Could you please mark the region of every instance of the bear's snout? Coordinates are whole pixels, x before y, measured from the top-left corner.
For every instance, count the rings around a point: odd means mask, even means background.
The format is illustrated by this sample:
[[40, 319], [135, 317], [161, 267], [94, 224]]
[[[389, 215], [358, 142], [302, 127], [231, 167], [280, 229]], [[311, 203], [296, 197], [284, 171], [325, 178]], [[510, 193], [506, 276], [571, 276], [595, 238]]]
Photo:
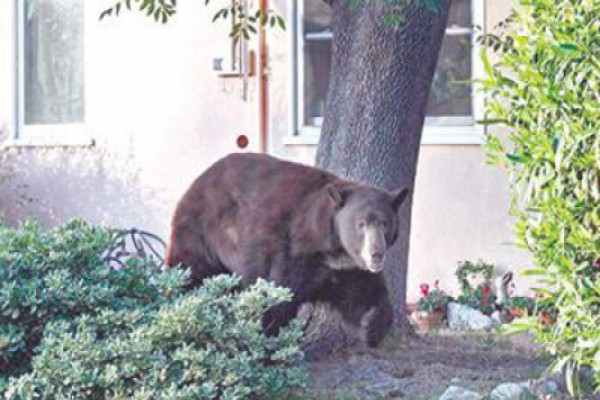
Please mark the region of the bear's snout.
[[368, 226], [365, 230], [363, 240], [363, 244], [360, 256], [367, 270], [374, 273], [382, 272], [384, 266], [386, 245], [385, 234], [383, 231], [375, 226]]
[[384, 258], [384, 257], [383, 253], [377, 252], [376, 252], [372, 254], [371, 258], [374, 263], [382, 263]]

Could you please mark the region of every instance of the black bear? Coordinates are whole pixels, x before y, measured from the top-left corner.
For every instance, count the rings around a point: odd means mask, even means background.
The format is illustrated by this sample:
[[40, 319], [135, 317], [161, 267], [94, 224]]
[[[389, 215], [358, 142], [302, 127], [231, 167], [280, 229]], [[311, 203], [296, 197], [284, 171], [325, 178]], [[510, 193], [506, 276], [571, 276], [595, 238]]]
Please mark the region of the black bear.
[[167, 266], [183, 265], [191, 268], [191, 287], [199, 285], [204, 278], [223, 273], [235, 273], [241, 276], [243, 288], [249, 286], [258, 278], [264, 278], [293, 291], [293, 300], [271, 308], [262, 319], [267, 334], [274, 334], [295, 316], [301, 304], [307, 302], [327, 302], [340, 312], [344, 319], [360, 329], [360, 336], [371, 346], [376, 346], [388, 332], [393, 322], [393, 311], [382, 274], [386, 250], [396, 241], [398, 226], [398, 209], [408, 193], [408, 188], [392, 194], [376, 188], [343, 179], [318, 169], [257, 154], [230, 154], [217, 162], [195, 180], [179, 202], [174, 213], [166, 261]]

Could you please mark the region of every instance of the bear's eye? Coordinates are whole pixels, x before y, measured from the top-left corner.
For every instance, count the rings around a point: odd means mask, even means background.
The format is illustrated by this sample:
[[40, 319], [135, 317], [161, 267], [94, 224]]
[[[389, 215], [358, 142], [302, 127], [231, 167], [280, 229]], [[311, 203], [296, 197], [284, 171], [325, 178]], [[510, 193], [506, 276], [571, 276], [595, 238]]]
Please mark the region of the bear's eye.
[[366, 227], [366, 221], [364, 220], [361, 220], [357, 221], [357, 228], [360, 230], [364, 230]]
[[378, 220], [373, 221], [373, 225], [378, 228], [385, 230], [387, 229], [387, 223], [383, 220], [376, 219]]

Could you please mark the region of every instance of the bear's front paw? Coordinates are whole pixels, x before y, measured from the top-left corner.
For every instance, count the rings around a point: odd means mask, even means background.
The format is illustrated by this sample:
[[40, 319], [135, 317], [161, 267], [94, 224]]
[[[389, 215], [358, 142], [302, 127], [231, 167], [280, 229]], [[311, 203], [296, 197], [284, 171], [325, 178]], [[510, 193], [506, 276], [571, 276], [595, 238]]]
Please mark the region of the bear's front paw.
[[364, 314], [361, 320], [359, 333], [361, 340], [365, 342], [368, 346], [373, 347], [377, 346], [382, 341], [389, 331], [393, 322], [393, 312], [390, 307], [384, 305], [382, 306], [374, 307]]

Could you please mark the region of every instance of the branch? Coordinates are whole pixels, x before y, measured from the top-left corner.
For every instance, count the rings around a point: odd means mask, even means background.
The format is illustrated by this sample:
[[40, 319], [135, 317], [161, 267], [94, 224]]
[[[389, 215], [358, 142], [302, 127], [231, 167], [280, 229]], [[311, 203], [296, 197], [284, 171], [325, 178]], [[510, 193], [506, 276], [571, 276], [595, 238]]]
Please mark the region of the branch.
[[[216, 11], [211, 21], [215, 22], [220, 19], [232, 21], [232, 27], [229, 35], [236, 41], [242, 39], [248, 40], [251, 34], [256, 34], [260, 27], [266, 27], [273, 28], [278, 27], [285, 30], [286, 26], [284, 18], [272, 9], [264, 10], [259, 7], [246, 8], [240, 0], [227, 3], [230, 5], [221, 8]], [[113, 6], [102, 11], [99, 17], [100, 20], [112, 16], [118, 16], [123, 8], [130, 10], [134, 7], [138, 7], [138, 11], [145, 12], [147, 16], [153, 17], [155, 21], [165, 23], [177, 12], [177, 0], [119, 0]], [[204, 0], [206, 7], [210, 4], [212, 0]]]

